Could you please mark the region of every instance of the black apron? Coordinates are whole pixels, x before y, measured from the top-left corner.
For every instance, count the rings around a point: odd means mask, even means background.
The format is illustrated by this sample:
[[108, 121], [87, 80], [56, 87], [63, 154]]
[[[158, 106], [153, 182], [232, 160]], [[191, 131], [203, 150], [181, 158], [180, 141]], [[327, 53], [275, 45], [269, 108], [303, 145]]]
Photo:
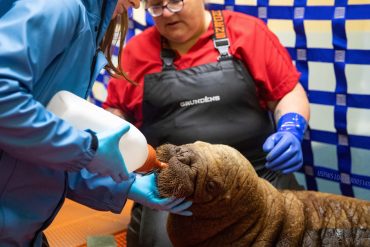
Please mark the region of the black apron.
[[230, 55], [224, 56], [217, 62], [194, 67], [183, 70], [176, 70], [173, 64], [175, 53], [165, 49], [161, 54], [164, 66], [162, 72], [146, 75], [144, 81], [143, 112], [143, 123], [141, 130], [147, 138], [148, 143], [155, 147], [165, 143], [180, 145], [194, 142], [199, 140], [215, 144], [224, 144], [234, 147], [250, 160], [259, 175], [271, 181], [275, 177], [273, 172], [264, 168], [266, 154], [262, 151], [262, 146], [267, 137], [275, 132], [271, 115], [259, 105], [254, 81], [241, 61], [235, 59]]
[[[146, 137], [149, 144], [156, 147], [165, 143], [180, 145], [194, 142], [199, 140], [215, 144], [225, 144], [233, 147], [242, 153], [251, 162], [259, 176], [268, 180], [277, 187], [286, 188], [297, 184], [292, 174], [283, 176], [265, 168], [265, 160], [266, 154], [262, 149], [263, 144], [268, 137], [276, 131], [270, 113], [260, 107], [254, 81], [250, 74], [241, 61], [233, 58], [228, 52], [228, 38], [214, 39], [215, 48], [219, 50], [220, 55], [217, 62], [193, 67], [183, 70], [176, 70], [173, 62], [176, 56], [174, 51], [162, 47], [161, 57], [163, 64], [162, 72], [146, 75], [144, 79], [143, 110], [143, 124], [141, 130]], [[133, 214], [141, 215], [141, 219], [135, 216], [135, 221], [131, 220], [128, 235], [128, 246], [151, 246], [162, 247], [171, 246], [167, 236], [163, 237], [162, 231], [166, 231], [165, 225], [167, 213], [135, 206]], [[140, 235], [139, 239], [133, 240], [135, 234]]]
[[261, 108], [258, 102], [254, 81], [247, 70], [240, 61], [233, 59], [231, 55], [228, 59], [183, 70], [177, 70], [173, 69], [145, 76], [143, 107], [143, 123], [141, 130], [147, 138], [148, 143], [155, 147], [165, 143], [169, 143], [177, 145], [192, 143], [199, 140], [215, 144], [224, 144], [234, 147], [250, 160], [260, 176], [265, 177], [271, 172], [264, 168], [266, 154], [262, 151], [262, 146], [267, 137], [274, 132], [274, 126], [269, 113]]

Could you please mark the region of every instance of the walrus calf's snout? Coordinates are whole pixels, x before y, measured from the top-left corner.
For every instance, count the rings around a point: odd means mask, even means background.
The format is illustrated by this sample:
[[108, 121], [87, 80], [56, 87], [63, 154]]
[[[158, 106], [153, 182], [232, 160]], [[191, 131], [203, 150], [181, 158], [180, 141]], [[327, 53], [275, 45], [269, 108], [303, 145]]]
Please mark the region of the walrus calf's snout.
[[168, 144], [160, 146], [157, 150], [157, 156], [160, 161], [168, 163], [168, 167], [159, 171], [158, 170], [157, 179], [158, 189], [161, 196], [166, 197], [178, 197], [176, 198], [186, 197], [190, 198], [194, 191], [196, 171], [193, 166], [194, 153], [190, 149], [185, 146], [178, 147], [174, 145]]

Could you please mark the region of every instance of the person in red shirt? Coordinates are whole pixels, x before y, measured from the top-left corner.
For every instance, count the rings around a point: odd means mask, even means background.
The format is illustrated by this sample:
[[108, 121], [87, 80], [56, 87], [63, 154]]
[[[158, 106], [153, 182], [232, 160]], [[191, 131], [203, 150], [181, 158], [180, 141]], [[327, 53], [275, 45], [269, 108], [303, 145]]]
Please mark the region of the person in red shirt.
[[[301, 189], [292, 172], [301, 169], [303, 162], [301, 144], [309, 116], [309, 103], [305, 92], [299, 81], [300, 74], [295, 68], [289, 55], [277, 38], [262, 21], [254, 17], [230, 11], [207, 11], [202, 0], [148, 0], [145, 5], [154, 19], [155, 24], [130, 40], [124, 49], [122, 63], [125, 70], [134, 83], [119, 79], [112, 78], [108, 85], [108, 97], [103, 106], [110, 111], [131, 121], [143, 132], [149, 143], [155, 147], [165, 143], [179, 145], [200, 140], [212, 143], [222, 143], [234, 147], [250, 160], [259, 176], [264, 178], [280, 189]], [[165, 228], [167, 213], [147, 209], [135, 204], [127, 236], [128, 246], [171, 246]]]

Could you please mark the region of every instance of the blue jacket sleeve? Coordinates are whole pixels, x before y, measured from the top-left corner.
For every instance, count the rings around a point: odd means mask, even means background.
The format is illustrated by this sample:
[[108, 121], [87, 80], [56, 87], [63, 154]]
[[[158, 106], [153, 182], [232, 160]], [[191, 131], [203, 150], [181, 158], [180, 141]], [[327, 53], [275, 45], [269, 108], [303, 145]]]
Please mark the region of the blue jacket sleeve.
[[85, 166], [93, 158], [93, 152], [90, 148], [91, 136], [87, 133], [74, 128], [51, 113], [45, 110], [44, 106], [34, 99], [33, 88], [43, 76], [45, 71], [57, 56], [62, 53], [65, 48], [71, 41], [78, 30], [74, 30], [78, 21], [78, 12], [69, 1], [36, 1], [19, 0], [14, 2], [7, 11], [1, 11], [0, 22], [0, 149], [22, 160], [64, 170], [77, 170]]
[[67, 197], [72, 200], [97, 210], [107, 211], [111, 211], [114, 213], [120, 213], [122, 210], [127, 200], [128, 193], [135, 179], [135, 175], [131, 173], [129, 179], [118, 184], [110, 177], [103, 177], [90, 173], [85, 169], [83, 169], [79, 172], [68, 172], [68, 186]]

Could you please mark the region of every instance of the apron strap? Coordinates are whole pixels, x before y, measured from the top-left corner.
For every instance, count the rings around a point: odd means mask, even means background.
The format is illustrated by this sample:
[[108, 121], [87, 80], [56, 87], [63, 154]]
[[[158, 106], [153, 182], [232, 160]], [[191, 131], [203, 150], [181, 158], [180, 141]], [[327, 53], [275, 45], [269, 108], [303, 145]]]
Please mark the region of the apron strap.
[[174, 66], [173, 62], [176, 56], [176, 54], [172, 49], [162, 48], [160, 56], [162, 60], [163, 64], [163, 66], [162, 71], [175, 70], [175, 66]]
[[167, 41], [166, 39], [162, 37], [161, 40], [161, 46], [162, 46], [161, 50], [160, 57], [162, 61], [163, 67], [162, 66], [162, 71], [175, 70], [176, 70], [175, 66], [174, 65], [174, 60], [176, 57], [176, 52], [173, 50], [169, 48], [167, 48], [168, 46]]
[[229, 50], [230, 43], [226, 33], [226, 28], [225, 26], [223, 14], [221, 10], [212, 10], [211, 13], [213, 25], [214, 32], [213, 41], [215, 48], [219, 51], [220, 55], [218, 58], [218, 61], [227, 60], [233, 57], [230, 55]]

